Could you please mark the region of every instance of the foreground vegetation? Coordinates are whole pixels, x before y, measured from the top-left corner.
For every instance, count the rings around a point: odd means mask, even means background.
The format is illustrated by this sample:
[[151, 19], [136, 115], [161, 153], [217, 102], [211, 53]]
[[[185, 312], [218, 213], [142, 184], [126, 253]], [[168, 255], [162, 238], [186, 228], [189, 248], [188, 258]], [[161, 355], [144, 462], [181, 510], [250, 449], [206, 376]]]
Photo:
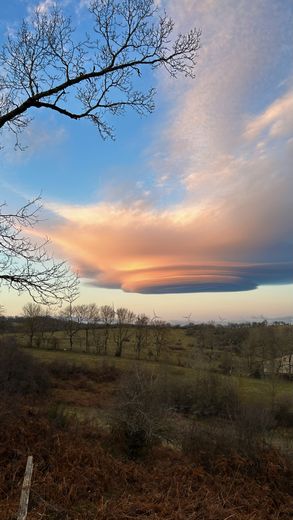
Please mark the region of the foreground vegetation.
[[[207, 362], [204, 369], [195, 364], [184, 366], [167, 349], [159, 360], [144, 358], [136, 360], [129, 340], [122, 357], [116, 357], [109, 347], [108, 355], [41, 349], [42, 345], [24, 349], [28, 335], [24, 329], [13, 336], [9, 331], [3, 333], [0, 348], [0, 392], [1, 396], [0, 427], [0, 519], [12, 520], [16, 514], [27, 455], [32, 454], [35, 462], [28, 520], [44, 519], [57, 520], [113, 520], [138, 518], [163, 519], [260, 519], [291, 518], [293, 504], [292, 495], [293, 470], [291, 465], [293, 436], [293, 417], [292, 382], [273, 372], [259, 379], [247, 374], [227, 373], [220, 368], [216, 352], [222, 355], [222, 348], [214, 346], [213, 363]], [[192, 329], [171, 329], [174, 341], [180, 341], [187, 358]], [[135, 339], [135, 329], [131, 330], [131, 339]]]

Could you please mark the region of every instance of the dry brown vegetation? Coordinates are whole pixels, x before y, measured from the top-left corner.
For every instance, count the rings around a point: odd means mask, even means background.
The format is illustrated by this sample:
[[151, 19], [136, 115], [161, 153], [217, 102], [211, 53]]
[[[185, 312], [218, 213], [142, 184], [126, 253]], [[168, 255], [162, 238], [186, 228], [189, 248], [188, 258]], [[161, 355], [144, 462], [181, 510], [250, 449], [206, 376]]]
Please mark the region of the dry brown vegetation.
[[170, 448], [156, 448], [142, 461], [130, 461], [122, 457], [114, 457], [110, 452], [111, 438], [89, 425], [78, 424], [69, 421], [65, 428], [59, 428], [49, 419], [42, 404], [42, 411], [23, 402], [14, 410], [8, 409], [2, 401], [1, 410], [1, 435], [0, 517], [4, 520], [12, 520], [17, 510], [21, 484], [27, 455], [33, 453], [35, 462], [29, 515], [28, 519], [73, 520], [90, 519], [113, 520], [140, 518], [177, 520], [182, 519], [223, 520], [228, 518], [262, 520], [280, 518], [291, 518], [292, 506], [292, 471], [286, 460], [273, 451], [263, 451], [256, 462], [235, 454], [228, 457], [216, 456], [207, 464], [202, 452], [192, 459]]
[[[135, 518], [158, 520], [267, 520], [292, 518], [293, 502], [293, 470], [290, 460], [266, 444], [266, 437], [272, 426], [273, 415], [259, 405], [240, 402], [235, 387], [229, 379], [206, 373], [185, 387], [176, 385], [163, 374], [145, 372], [137, 368], [131, 372], [123, 373], [108, 362], [90, 366], [78, 365], [71, 362], [55, 361], [46, 367], [52, 384], [42, 392], [32, 384], [26, 396], [1, 392], [0, 419], [0, 520], [15, 520], [27, 455], [32, 454], [35, 462], [28, 520], [131, 520]], [[7, 349], [2, 351], [4, 360], [9, 360], [10, 368], [19, 367], [19, 359], [26, 361], [28, 380], [37, 370], [43, 371], [42, 365], [13, 347], [13, 357]], [[97, 414], [108, 413], [109, 422], [107, 426], [86, 414], [91, 408]], [[282, 410], [287, 403], [281, 402], [277, 409], [282, 418]], [[18, 376], [18, 371], [10, 370], [13, 382]], [[80, 411], [74, 415], [71, 409]]]

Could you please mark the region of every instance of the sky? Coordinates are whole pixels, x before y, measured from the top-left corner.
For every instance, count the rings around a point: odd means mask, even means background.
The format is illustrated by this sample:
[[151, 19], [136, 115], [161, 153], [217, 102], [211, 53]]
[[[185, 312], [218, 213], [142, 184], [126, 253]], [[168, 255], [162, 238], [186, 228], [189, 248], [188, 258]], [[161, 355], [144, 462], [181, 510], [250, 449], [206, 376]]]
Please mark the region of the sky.
[[[163, 0], [159, 3], [175, 21], [175, 31], [183, 32], [195, 27], [202, 29], [201, 47], [197, 61], [195, 78], [171, 78], [161, 71], [148, 72], [141, 80], [143, 86], [153, 85], [157, 89], [155, 113], [143, 118], [131, 112], [114, 121], [116, 141], [103, 141], [89, 122], [74, 122], [48, 112], [38, 112], [21, 138], [27, 149], [15, 152], [11, 136], [5, 134], [0, 165], [0, 196], [12, 207], [17, 208], [28, 198], [42, 194], [45, 220], [40, 225], [39, 232], [49, 236], [54, 254], [80, 273], [81, 283], [80, 301], [128, 307], [138, 313], [157, 314], [163, 319], [183, 321], [187, 315], [194, 321], [281, 318], [293, 315], [293, 53], [293, 3], [288, 0]], [[49, 9], [52, 1], [11, 0], [0, 5], [0, 31], [2, 40], [15, 29], [22, 18], [29, 16], [33, 8]], [[58, 0], [80, 32], [87, 19], [87, 2], [83, 0]], [[19, 314], [28, 297], [1, 289], [0, 300], [8, 314]]]

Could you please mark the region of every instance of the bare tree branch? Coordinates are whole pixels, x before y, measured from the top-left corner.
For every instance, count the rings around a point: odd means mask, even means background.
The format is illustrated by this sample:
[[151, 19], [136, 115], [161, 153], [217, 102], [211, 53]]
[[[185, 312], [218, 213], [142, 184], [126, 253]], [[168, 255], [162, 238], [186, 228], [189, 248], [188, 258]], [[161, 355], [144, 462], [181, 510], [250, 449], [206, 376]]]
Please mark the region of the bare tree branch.
[[16, 145], [19, 145], [18, 136], [30, 122], [29, 114], [33, 108], [46, 108], [75, 120], [86, 118], [95, 124], [102, 137], [113, 136], [113, 131], [107, 120], [107, 115], [119, 115], [127, 108], [132, 108], [142, 114], [153, 112], [155, 89], [147, 91], [135, 89], [145, 66], [152, 68], [163, 66], [174, 78], [180, 73], [194, 78], [194, 68], [200, 43], [200, 31], [193, 29], [188, 33], [173, 38], [174, 22], [165, 15], [161, 13], [153, 0], [93, 0], [88, 10], [93, 22], [92, 32], [79, 42], [70, 19], [65, 17], [61, 10], [54, 6], [48, 13], [36, 9], [31, 19], [23, 22], [16, 35], [9, 36], [0, 53], [0, 128], [6, 128], [16, 135]]
[[70, 294], [78, 292], [78, 280], [75, 274], [71, 273], [65, 262], [56, 262], [47, 252], [48, 239], [40, 243], [31, 239], [29, 232], [30, 228], [34, 227], [39, 220], [40, 202], [39, 198], [27, 203], [14, 214], [5, 212], [5, 204], [0, 205], [0, 286], [4, 285], [16, 290], [20, 293], [26, 291], [36, 303], [47, 304], [54, 304], [64, 299], [68, 300]]

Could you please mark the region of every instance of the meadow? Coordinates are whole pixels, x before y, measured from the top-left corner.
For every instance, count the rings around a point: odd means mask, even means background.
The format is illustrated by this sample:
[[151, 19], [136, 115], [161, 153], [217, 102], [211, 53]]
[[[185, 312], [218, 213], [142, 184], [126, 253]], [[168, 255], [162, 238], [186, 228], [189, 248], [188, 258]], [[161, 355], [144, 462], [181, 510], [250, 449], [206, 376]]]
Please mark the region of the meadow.
[[138, 353], [137, 343], [140, 332], [135, 325], [127, 328], [121, 355], [117, 356], [117, 332], [115, 325], [110, 327], [106, 355], [103, 348], [105, 327], [86, 330], [83, 326], [75, 335], [72, 350], [64, 326], [36, 327], [32, 342], [28, 321], [11, 319], [2, 324], [0, 352], [1, 440], [0, 518], [15, 519], [27, 454], [33, 455], [35, 462], [28, 520], [41, 518], [54, 520], [117, 519], [147, 518], [154, 519], [259, 519], [290, 518], [292, 513], [293, 397], [293, 382], [289, 374], [282, 373], [279, 356], [290, 354], [293, 327], [283, 324], [254, 324], [221, 326], [213, 324], [174, 326], [164, 325], [163, 339], [158, 352], [157, 337], [150, 323], [146, 331], [147, 340]]

